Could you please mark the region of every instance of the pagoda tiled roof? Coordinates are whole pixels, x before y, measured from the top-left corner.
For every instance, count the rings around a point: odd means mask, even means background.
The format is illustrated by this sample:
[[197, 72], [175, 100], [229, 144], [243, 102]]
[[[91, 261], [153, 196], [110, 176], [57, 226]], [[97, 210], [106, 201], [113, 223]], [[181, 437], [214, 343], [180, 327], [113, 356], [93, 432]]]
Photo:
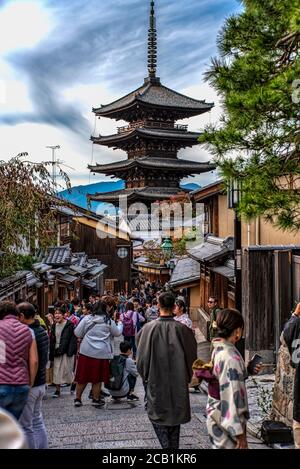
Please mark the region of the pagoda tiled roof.
[[159, 200], [164, 200], [168, 198], [181, 192], [191, 192], [187, 189], [182, 188], [156, 187], [144, 187], [142, 188], [129, 188], [122, 190], [115, 191], [104, 193], [88, 194], [88, 199], [94, 201], [113, 202], [117, 202], [119, 199], [119, 197], [126, 197], [130, 200], [134, 199]]
[[123, 110], [138, 102], [156, 106], [160, 108], [176, 108], [182, 110], [186, 109], [186, 111], [197, 111], [198, 114], [209, 111], [214, 105], [213, 103], [206, 103], [205, 100], [197, 100], [179, 93], [163, 85], [157, 79], [154, 83], [146, 80], [142, 86], [125, 96], [107, 105], [103, 105], [98, 108], [93, 108], [93, 112], [100, 116]]
[[177, 130], [168, 129], [150, 128], [135, 128], [130, 131], [125, 132], [117, 134], [107, 136], [91, 137], [91, 140], [95, 143], [106, 145], [112, 144], [128, 140], [134, 138], [138, 136], [153, 139], [165, 139], [172, 140], [172, 139], [190, 142], [196, 144], [201, 133], [191, 132], [185, 132]]
[[163, 169], [163, 170], [193, 172], [194, 170], [197, 174], [201, 172], [211, 171], [215, 169], [215, 165], [214, 165], [209, 162], [197, 162], [188, 160], [173, 158], [149, 157], [142, 157], [134, 159], [125, 160], [103, 165], [89, 166], [89, 169], [94, 172], [102, 173], [109, 172], [115, 172], [119, 171], [128, 170], [135, 167], [146, 168], [154, 168], [158, 170]]

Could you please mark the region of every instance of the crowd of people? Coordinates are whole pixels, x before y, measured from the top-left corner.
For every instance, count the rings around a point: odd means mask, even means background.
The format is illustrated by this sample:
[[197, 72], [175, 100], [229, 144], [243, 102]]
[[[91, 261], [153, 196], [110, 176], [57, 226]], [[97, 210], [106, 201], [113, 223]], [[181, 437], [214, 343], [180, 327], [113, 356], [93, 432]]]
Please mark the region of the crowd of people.
[[[243, 334], [244, 324], [242, 315], [236, 310], [219, 308], [216, 297], [209, 297], [211, 346], [211, 361], [207, 364], [197, 358], [197, 346], [192, 322], [188, 314], [186, 300], [183, 295], [177, 296], [158, 285], [147, 281], [129, 294], [122, 290], [117, 296], [107, 292], [103, 295], [92, 295], [85, 301], [75, 298], [70, 301], [57, 301], [46, 315], [40, 315], [34, 305], [24, 302], [17, 305], [11, 302], [0, 302], [0, 344], [5, 344], [5, 354], [0, 355], [0, 409], [17, 420], [23, 430], [28, 448], [43, 449], [48, 447], [47, 434], [43, 418], [42, 408], [47, 386], [54, 386], [53, 398], [60, 399], [62, 386], [69, 386], [74, 398], [74, 408], [84, 405], [82, 397], [86, 387], [90, 386], [88, 397], [95, 409], [103, 409], [106, 399], [136, 401], [140, 399], [135, 393], [136, 379], [141, 376], [145, 393], [145, 408], [162, 448], [179, 449], [180, 427], [191, 419], [189, 391], [193, 377], [199, 382], [203, 379], [208, 380], [207, 427], [212, 446], [219, 449], [232, 448], [247, 449], [247, 423], [249, 412], [245, 382], [250, 372], [236, 346]], [[115, 358], [114, 337], [121, 337], [118, 362], [123, 372], [121, 383], [118, 388], [111, 385], [112, 363]], [[294, 338], [296, 329], [300, 329], [296, 316], [290, 336]], [[258, 364], [251, 373], [259, 373], [262, 365]], [[298, 407], [295, 412], [296, 420], [299, 412]]]

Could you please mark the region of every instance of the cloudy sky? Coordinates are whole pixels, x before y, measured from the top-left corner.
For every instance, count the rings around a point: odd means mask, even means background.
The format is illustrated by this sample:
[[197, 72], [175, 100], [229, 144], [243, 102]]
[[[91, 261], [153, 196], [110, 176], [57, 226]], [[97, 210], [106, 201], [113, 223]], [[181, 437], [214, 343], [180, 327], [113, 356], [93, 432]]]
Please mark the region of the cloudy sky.
[[[28, 152], [32, 160], [41, 161], [51, 160], [51, 151], [45, 147], [52, 145], [61, 145], [57, 157], [67, 165], [73, 185], [92, 183], [106, 178], [90, 175], [86, 166], [92, 162], [106, 163], [124, 158], [126, 153], [92, 145], [89, 139], [92, 133], [112, 134], [122, 124], [106, 119], [96, 120], [90, 109], [115, 100], [140, 86], [147, 75], [146, 61], [147, 53], [147, 35], [150, 0], [0, 0], [0, 159], [6, 159], [20, 152]], [[216, 54], [216, 36], [227, 16], [238, 11], [239, 3], [235, 0], [156, 0], [158, 39], [158, 74], [165, 85], [190, 96], [216, 103], [215, 109], [207, 115], [188, 120], [190, 130], [199, 130], [208, 122], [215, 122], [220, 114], [217, 95], [203, 80], [203, 73], [208, 67], [212, 56]], [[202, 147], [181, 151], [179, 156], [200, 161], [207, 161], [210, 157]], [[194, 178], [201, 183], [210, 182], [205, 179]]]

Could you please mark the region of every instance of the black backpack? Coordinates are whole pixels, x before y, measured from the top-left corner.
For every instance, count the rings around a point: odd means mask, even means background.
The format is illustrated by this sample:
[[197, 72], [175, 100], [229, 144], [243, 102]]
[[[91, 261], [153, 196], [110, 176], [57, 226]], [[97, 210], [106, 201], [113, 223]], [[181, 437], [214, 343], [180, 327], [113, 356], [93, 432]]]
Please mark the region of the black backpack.
[[114, 357], [110, 362], [110, 374], [109, 383], [104, 386], [109, 390], [116, 391], [122, 390], [120, 389], [122, 388], [124, 381], [123, 377], [124, 373], [124, 369], [126, 364], [126, 357], [122, 356], [118, 355], [120, 356], [114, 356]]

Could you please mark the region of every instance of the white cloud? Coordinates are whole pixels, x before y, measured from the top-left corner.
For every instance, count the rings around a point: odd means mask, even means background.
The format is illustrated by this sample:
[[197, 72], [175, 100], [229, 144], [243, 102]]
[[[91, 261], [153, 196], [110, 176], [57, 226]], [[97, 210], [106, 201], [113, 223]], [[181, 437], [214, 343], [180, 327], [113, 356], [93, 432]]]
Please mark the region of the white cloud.
[[[146, 38], [148, 16], [140, 17], [141, 9], [140, 0], [126, 0], [111, 2], [99, 2], [95, 0], [30, 0], [9, 0], [0, 11], [0, 105], [0, 112], [4, 117], [0, 132], [0, 158], [7, 158], [23, 151], [29, 152], [32, 159], [36, 161], [51, 160], [51, 153], [46, 145], [62, 145], [57, 155], [76, 171], [69, 170], [74, 185], [85, 184], [105, 179], [102, 175], [90, 175], [86, 165], [97, 162], [102, 164], [126, 158], [126, 153], [95, 145], [93, 150], [89, 138], [91, 133], [107, 135], [114, 133], [123, 123], [107, 119], [95, 120], [92, 108], [114, 101], [141, 84], [145, 66]], [[205, 15], [201, 16], [198, 0], [192, 0], [186, 5], [189, 15], [185, 16], [179, 2], [168, 0], [158, 8], [158, 23], [165, 26], [159, 29], [159, 64], [163, 84], [191, 97], [217, 103], [216, 107], [209, 113], [187, 120], [190, 130], [200, 131], [207, 123], [217, 122], [221, 110], [216, 92], [207, 84], [201, 82], [201, 74], [214, 48], [216, 28], [214, 15], [216, 7], [231, 3], [230, 0], [202, 0], [201, 7]], [[198, 161], [210, 160], [211, 156], [202, 146], [180, 151], [180, 157]], [[91, 131], [79, 126], [86, 118]], [[180, 44], [180, 48], [170, 38], [175, 34]], [[211, 15], [204, 10], [213, 3]], [[195, 85], [183, 89], [187, 82]], [[201, 175], [192, 181], [203, 180]], [[222, 22], [222, 12], [217, 19]], [[205, 43], [203, 36], [209, 38]]]
[[30, 112], [32, 109], [32, 105], [31, 100], [29, 96], [27, 84], [23, 81], [16, 79], [11, 75], [5, 63], [0, 60], [0, 78], [1, 76], [0, 85], [0, 113], [15, 113]]
[[0, 82], [0, 106], [5, 104], [7, 100], [7, 89], [5, 80], [1, 79]]
[[17, 49], [34, 47], [41, 39], [49, 34], [51, 27], [51, 18], [49, 12], [43, 8], [43, 1], [26, 1], [19, 0], [17, 1], [11, 1], [1, 9], [0, 18], [0, 53], [7, 53]]

